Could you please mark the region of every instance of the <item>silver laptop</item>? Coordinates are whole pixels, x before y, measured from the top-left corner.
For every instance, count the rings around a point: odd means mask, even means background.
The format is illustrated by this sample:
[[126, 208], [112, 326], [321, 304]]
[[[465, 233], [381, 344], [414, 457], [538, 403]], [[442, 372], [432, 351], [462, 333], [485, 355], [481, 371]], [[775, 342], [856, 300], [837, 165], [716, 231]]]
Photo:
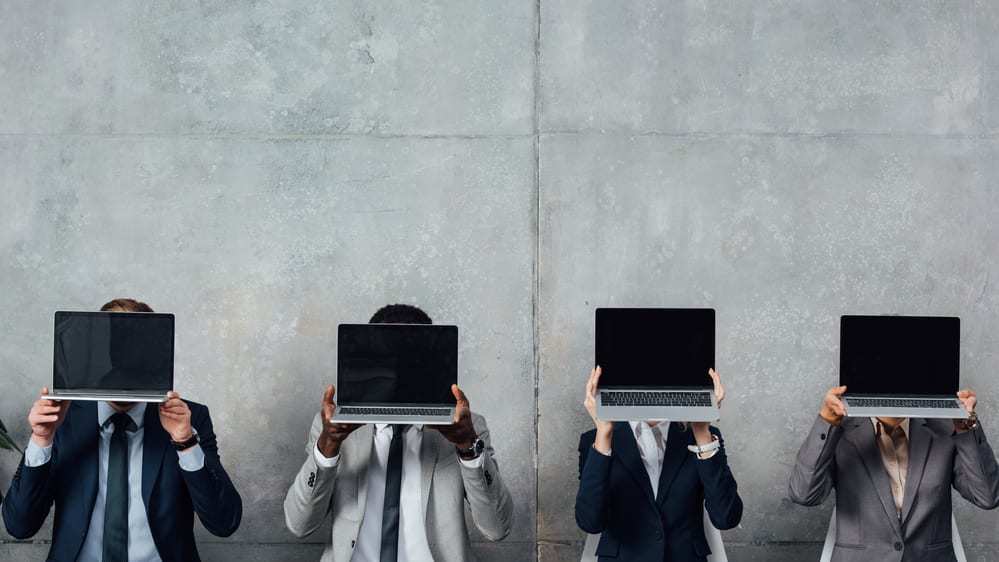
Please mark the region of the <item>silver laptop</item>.
[[714, 366], [715, 338], [715, 313], [712, 309], [599, 308], [595, 312], [595, 338], [596, 362], [601, 368], [597, 414], [600, 419], [611, 421], [666, 420], [685, 421], [714, 421], [719, 419], [719, 410], [708, 370]]
[[458, 330], [456, 326], [420, 324], [341, 324], [338, 328], [336, 398], [337, 408], [333, 418], [341, 422], [440, 425], [452, 424], [456, 402], [450, 386], [457, 383], [458, 351]]
[[842, 316], [841, 321], [840, 350], [840, 385], [847, 385], [847, 391], [843, 397], [848, 417], [904, 417], [964, 419], [968, 414], [956, 396], [959, 389], [960, 339], [960, 319], [953, 317], [881, 316]]
[[156, 313], [90, 312], [57, 311], [54, 317], [54, 375], [50, 398], [57, 400], [82, 400], [128, 402], [163, 402], [174, 384], [174, 315]]

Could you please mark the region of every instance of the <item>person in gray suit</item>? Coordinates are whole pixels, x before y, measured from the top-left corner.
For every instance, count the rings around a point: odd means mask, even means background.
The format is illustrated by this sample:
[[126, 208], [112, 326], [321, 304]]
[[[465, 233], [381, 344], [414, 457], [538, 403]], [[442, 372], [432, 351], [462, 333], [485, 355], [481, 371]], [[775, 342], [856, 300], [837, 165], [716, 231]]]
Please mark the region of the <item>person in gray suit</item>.
[[[425, 562], [461, 562], [473, 560], [464, 513], [467, 504], [474, 524], [489, 541], [500, 541], [510, 532], [513, 507], [511, 497], [500, 476], [485, 419], [471, 411], [469, 401], [456, 384], [451, 388], [457, 401], [454, 424], [447, 426], [344, 424], [335, 420], [335, 388], [330, 384], [324, 393], [320, 412], [315, 415], [305, 449], [306, 457], [283, 502], [287, 527], [295, 536], [306, 537], [318, 529], [327, 517], [332, 517], [332, 532], [321, 559], [325, 562]], [[431, 319], [420, 309], [407, 305], [388, 305], [374, 314], [370, 323], [431, 324]]]
[[832, 388], [826, 395], [820, 412], [799, 452], [789, 483], [789, 496], [793, 502], [808, 506], [820, 505], [835, 487], [836, 495], [836, 541], [832, 556], [832, 562], [953, 562], [951, 485], [963, 497], [983, 510], [999, 507], [999, 466], [975, 413], [976, 397], [974, 392], [964, 389], [957, 395], [969, 413], [969, 419], [951, 420], [907, 418], [847, 418], [841, 398], [847, 387]]

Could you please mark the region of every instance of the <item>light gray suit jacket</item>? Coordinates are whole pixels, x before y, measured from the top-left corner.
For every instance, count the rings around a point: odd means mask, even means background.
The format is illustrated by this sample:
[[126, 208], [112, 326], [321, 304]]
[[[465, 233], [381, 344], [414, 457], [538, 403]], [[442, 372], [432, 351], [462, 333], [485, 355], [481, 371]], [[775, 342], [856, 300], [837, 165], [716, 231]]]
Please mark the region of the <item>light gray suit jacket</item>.
[[[473, 560], [463, 509], [467, 501], [475, 526], [491, 541], [502, 540], [511, 531], [512, 499], [501, 478], [490, 441], [490, 434], [483, 417], [473, 413], [473, 425], [486, 446], [481, 467], [473, 469], [459, 463], [454, 446], [439, 433], [428, 428], [424, 431], [421, 450], [421, 496], [425, 513], [427, 537], [435, 562], [463, 562]], [[305, 537], [318, 529], [328, 515], [332, 515], [332, 534], [321, 558], [322, 562], [350, 562], [365, 510], [367, 487], [366, 471], [374, 446], [373, 425], [365, 425], [353, 432], [341, 445], [339, 465], [329, 469], [318, 467], [313, 451], [322, 428], [321, 416], [317, 414], [314, 419], [306, 446], [306, 459], [287, 493], [284, 505], [287, 528], [298, 537]]]
[[819, 416], [801, 448], [789, 482], [790, 500], [809, 507], [822, 503], [834, 487], [836, 491], [836, 542], [831, 562], [955, 562], [951, 533], [952, 502], [951, 485], [964, 498], [985, 510], [999, 507], [999, 466], [980, 426], [974, 430], [955, 435], [951, 420], [911, 419], [909, 427], [909, 461], [901, 517], [897, 513], [890, 487], [890, 479], [884, 467], [872, 425], [868, 418], [847, 418], [838, 426], [831, 426]]

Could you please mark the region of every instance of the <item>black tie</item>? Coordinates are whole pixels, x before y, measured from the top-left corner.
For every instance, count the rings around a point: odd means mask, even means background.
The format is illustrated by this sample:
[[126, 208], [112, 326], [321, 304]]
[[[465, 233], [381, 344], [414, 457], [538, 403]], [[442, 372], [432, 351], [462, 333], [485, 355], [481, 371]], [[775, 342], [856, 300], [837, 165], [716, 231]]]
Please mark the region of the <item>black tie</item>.
[[110, 441], [105, 504], [103, 544], [103, 562], [128, 562], [128, 520], [129, 498], [129, 457], [127, 431], [132, 432], [137, 430], [136, 425], [127, 413], [116, 413], [105, 423], [114, 423], [114, 431]]
[[401, 482], [402, 476], [403, 438], [408, 425], [393, 425], [393, 434], [390, 446], [386, 470], [386, 482], [383, 509], [380, 562], [396, 562], [398, 558], [398, 549]]

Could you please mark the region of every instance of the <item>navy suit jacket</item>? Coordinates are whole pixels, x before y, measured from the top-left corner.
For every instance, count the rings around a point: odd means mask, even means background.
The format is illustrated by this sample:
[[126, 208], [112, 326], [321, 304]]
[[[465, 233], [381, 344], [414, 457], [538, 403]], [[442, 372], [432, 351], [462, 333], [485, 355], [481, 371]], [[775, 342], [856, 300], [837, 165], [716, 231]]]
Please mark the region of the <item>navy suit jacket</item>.
[[[152, 537], [163, 562], [199, 561], [193, 530], [193, 517], [196, 512], [206, 530], [217, 536], [229, 536], [238, 528], [242, 513], [242, 500], [220, 462], [217, 444], [208, 408], [200, 404], [187, 402], [190, 408], [192, 424], [198, 434], [205, 457], [205, 465], [200, 471], [188, 472], [180, 468], [177, 454], [159, 420], [158, 410], [153, 404], [145, 410], [141, 489]], [[72, 562], [77, 559], [87, 533], [98, 488], [99, 434], [96, 402], [73, 402], [55, 436], [51, 460], [40, 467], [26, 467], [23, 459], [17, 469], [2, 507], [2, 515], [8, 533], [19, 539], [31, 538], [43, 524], [54, 503], [55, 516], [49, 561]]]
[[[615, 422], [611, 456], [602, 455], [593, 448], [595, 429], [582, 434], [579, 445], [580, 484], [576, 499], [575, 514], [578, 527], [589, 533], [602, 533], [596, 553], [600, 561], [621, 560], [644, 562], [704, 562], [710, 551], [704, 534], [702, 506], [706, 509], [713, 526], [723, 530], [735, 527], [741, 519], [743, 505], [737, 491], [737, 484], [728, 466], [724, 449], [719, 450], [711, 459], [699, 460], [686, 447], [695, 443], [692, 431], [681, 429], [677, 423], [670, 423], [662, 469], [658, 485], [658, 496], [654, 494], [631, 427], [627, 422]], [[717, 429], [712, 427], [711, 432], [721, 438]]]

